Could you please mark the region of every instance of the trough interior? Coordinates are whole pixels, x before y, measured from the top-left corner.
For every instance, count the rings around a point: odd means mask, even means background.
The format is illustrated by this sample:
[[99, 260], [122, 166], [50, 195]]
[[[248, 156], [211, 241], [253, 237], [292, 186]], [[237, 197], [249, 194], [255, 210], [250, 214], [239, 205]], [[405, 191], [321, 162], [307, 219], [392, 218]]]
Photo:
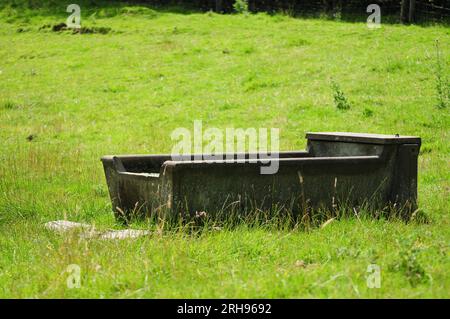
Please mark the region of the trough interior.
[[[151, 174], [151, 176], [156, 177], [160, 172], [161, 168], [166, 161], [172, 161], [172, 155], [126, 155], [124, 156], [114, 156], [115, 167], [118, 172], [123, 173], [146, 174]], [[279, 159], [312, 157], [310, 153], [306, 151], [299, 151], [297, 152], [279, 152]], [[227, 155], [232, 156], [234, 160], [239, 159], [248, 159], [255, 154], [248, 153], [243, 154], [223, 154], [223, 158], [228, 159]], [[178, 159], [185, 161], [196, 160], [196, 155], [186, 155], [181, 157]], [[199, 160], [202, 162], [207, 162], [204, 160]]]

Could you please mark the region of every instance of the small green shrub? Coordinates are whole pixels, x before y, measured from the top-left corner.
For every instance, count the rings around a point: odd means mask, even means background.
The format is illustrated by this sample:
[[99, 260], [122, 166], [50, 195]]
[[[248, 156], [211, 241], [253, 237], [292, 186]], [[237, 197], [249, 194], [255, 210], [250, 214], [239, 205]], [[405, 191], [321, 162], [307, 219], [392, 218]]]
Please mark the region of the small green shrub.
[[334, 103], [337, 109], [342, 110], [347, 110], [351, 107], [344, 93], [341, 89], [338, 83], [334, 81], [333, 80], [331, 85], [334, 92]]
[[441, 60], [441, 56], [440, 45], [438, 40], [436, 40], [435, 49], [436, 47], [436, 60], [435, 81], [437, 96], [437, 107], [441, 109], [446, 108], [450, 103], [450, 84], [447, 78], [444, 70], [445, 66]]
[[234, 10], [239, 14], [248, 13], [248, 1], [246, 0], [236, 0], [233, 5]]

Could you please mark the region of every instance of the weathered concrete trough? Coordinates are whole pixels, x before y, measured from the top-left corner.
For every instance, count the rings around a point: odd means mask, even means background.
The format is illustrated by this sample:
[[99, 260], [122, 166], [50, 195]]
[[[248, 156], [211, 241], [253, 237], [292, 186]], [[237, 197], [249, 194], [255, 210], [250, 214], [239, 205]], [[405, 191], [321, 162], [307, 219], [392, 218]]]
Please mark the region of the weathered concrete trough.
[[[268, 210], [274, 207], [284, 208], [296, 214], [303, 212], [307, 209], [333, 209], [338, 205], [346, 205], [350, 207], [365, 205], [374, 209], [394, 206], [409, 213], [416, 209], [417, 189], [417, 160], [421, 142], [419, 137], [408, 136], [325, 132], [326, 133], [307, 133], [307, 151], [280, 152], [278, 160], [279, 169], [277, 173], [272, 175], [261, 175], [260, 167], [268, 165], [259, 160], [252, 163], [247, 160], [223, 160], [213, 162], [201, 160], [195, 160], [190, 156], [184, 156], [181, 160], [173, 161], [170, 155], [133, 155], [103, 156], [102, 160], [113, 208], [118, 218], [139, 212], [143, 217], [161, 213], [176, 216], [182, 214], [193, 215], [197, 212], [206, 212], [211, 215], [233, 209], [244, 211], [251, 209]], [[248, 160], [250, 154], [244, 154]]]

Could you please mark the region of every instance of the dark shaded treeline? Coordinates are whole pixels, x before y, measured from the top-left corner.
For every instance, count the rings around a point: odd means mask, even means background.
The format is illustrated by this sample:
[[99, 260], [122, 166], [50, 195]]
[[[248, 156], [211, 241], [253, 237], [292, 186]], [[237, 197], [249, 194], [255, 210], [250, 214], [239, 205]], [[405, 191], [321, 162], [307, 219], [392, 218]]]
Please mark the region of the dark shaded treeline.
[[[266, 12], [270, 13], [281, 12], [294, 16], [309, 15], [324, 15], [332, 17], [338, 17], [344, 20], [364, 20], [368, 17], [367, 8], [369, 4], [378, 4], [381, 9], [382, 17], [395, 17], [395, 21], [383, 21], [387, 22], [443, 22], [450, 23], [450, 0], [247, 0], [249, 12]], [[206, 11], [211, 10], [222, 13], [230, 13], [234, 12], [233, 5], [236, 0], [122, 0], [67, 0], [67, 3], [76, 3], [84, 6], [95, 7], [130, 5], [149, 5], [155, 7], [168, 7], [172, 6], [198, 11]], [[61, 0], [0, 0], [0, 8], [6, 5], [17, 7], [39, 8], [44, 7], [59, 7], [66, 4]]]
[[[414, 22], [414, 20], [447, 19], [450, 18], [450, 0], [248, 0], [248, 7], [250, 12], [272, 12], [283, 11], [290, 14], [315, 13], [323, 13], [331, 15], [355, 13], [356, 14], [362, 14], [366, 13], [367, 6], [371, 4], [379, 4], [384, 15], [396, 15], [400, 18], [403, 13], [403, 22]], [[233, 4], [236, 0], [141, 0], [135, 2], [158, 4], [168, 4], [187, 5], [198, 8], [202, 10], [212, 10], [225, 13], [233, 12]], [[409, 16], [412, 7], [412, 16], [410, 20]]]

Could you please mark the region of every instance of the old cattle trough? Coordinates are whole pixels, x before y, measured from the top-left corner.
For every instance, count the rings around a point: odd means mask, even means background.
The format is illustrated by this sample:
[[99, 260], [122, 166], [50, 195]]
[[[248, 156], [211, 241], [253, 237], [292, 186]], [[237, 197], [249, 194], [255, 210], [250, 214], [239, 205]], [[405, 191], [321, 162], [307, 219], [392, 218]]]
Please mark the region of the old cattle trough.
[[102, 160], [113, 208], [117, 217], [129, 216], [138, 212], [142, 217], [157, 214], [164, 216], [194, 215], [199, 212], [206, 212], [211, 216], [220, 212], [225, 213], [229, 210], [248, 211], [253, 209], [268, 210], [274, 207], [282, 207], [296, 215], [311, 209], [332, 209], [339, 205], [354, 207], [365, 205], [374, 209], [389, 207], [396, 207], [408, 213], [416, 209], [417, 189], [417, 160], [421, 142], [421, 138], [408, 136], [325, 132], [326, 133], [307, 133], [307, 151], [280, 152], [278, 160], [279, 168], [276, 174], [270, 175], [261, 174], [260, 167], [269, 165], [260, 158], [254, 162], [248, 162], [249, 154], [245, 154], [246, 160], [226, 160], [214, 161], [194, 160], [190, 155], [174, 162], [170, 155], [131, 155], [103, 156]]

